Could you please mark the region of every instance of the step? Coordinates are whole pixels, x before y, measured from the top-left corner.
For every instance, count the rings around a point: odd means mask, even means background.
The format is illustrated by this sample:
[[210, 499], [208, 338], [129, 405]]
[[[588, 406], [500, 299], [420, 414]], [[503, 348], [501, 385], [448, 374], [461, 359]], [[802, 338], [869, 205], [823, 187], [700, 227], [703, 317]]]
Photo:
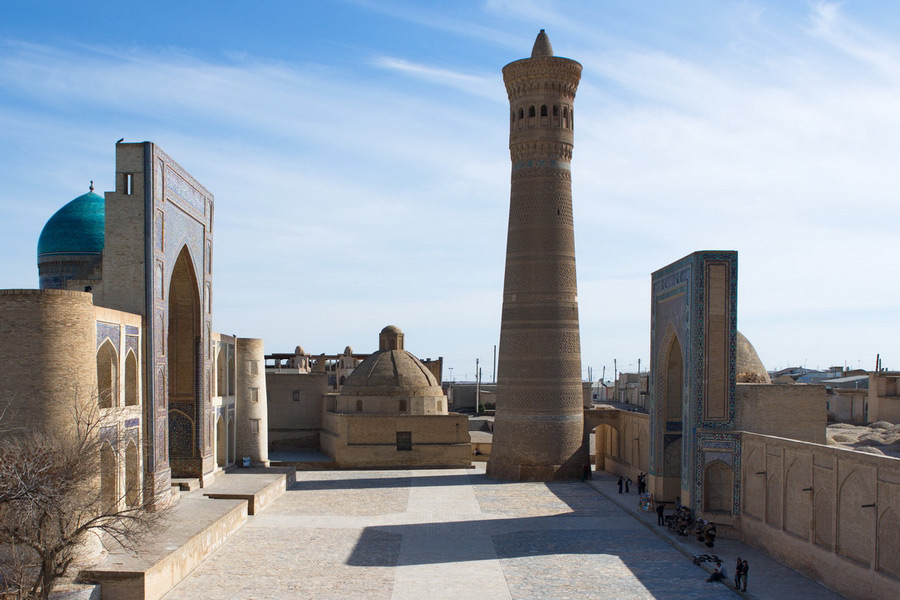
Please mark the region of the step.
[[170, 481], [172, 486], [177, 488], [181, 491], [193, 491], [198, 489], [201, 487], [199, 478], [174, 478]]

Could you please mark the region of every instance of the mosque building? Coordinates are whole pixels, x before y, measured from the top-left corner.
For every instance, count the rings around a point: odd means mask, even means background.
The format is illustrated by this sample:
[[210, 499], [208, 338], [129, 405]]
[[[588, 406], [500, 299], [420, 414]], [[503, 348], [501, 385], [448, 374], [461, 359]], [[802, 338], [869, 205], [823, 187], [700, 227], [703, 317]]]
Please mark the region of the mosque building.
[[212, 302], [213, 196], [193, 177], [152, 142], [116, 144], [116, 187], [102, 196], [92, 189], [64, 205], [47, 222], [38, 241], [37, 256], [40, 290], [0, 290], [0, 360], [7, 367], [0, 372], [0, 397], [14, 403], [13, 420], [31, 430], [61, 431], [72, 426], [72, 410], [76, 405], [100, 410], [106, 434], [129, 440], [124, 450], [104, 454], [100, 487], [116, 500], [134, 503], [145, 497], [166, 503], [171, 482], [187, 478], [207, 482], [238, 457], [248, 457], [252, 464], [267, 464], [267, 413], [262, 341], [222, 335], [212, 330]]
[[[719, 522], [721, 535], [738, 538], [852, 598], [896, 597], [900, 578], [900, 469], [895, 459], [828, 445], [824, 435], [826, 404], [821, 386], [773, 385], [751, 344], [737, 330], [737, 251], [697, 251], [651, 273], [649, 406], [647, 412], [583, 407], [570, 177], [574, 127], [572, 105], [582, 65], [554, 55], [547, 35], [541, 30], [530, 58], [510, 63], [504, 71], [510, 103], [511, 203], [501, 335], [497, 421], [487, 474], [499, 479], [545, 481], [577, 478], [589, 464], [588, 441], [594, 432], [596, 469], [634, 477], [645, 472], [653, 502], [680, 502], [696, 516]], [[66, 204], [47, 221], [37, 244], [40, 289], [0, 291], [0, 401], [12, 402], [13, 425], [55, 433], [71, 429], [73, 406], [99, 410], [108, 435], [127, 439], [126, 447], [101, 451], [100, 487], [111, 500], [133, 506], [146, 499], [167, 504], [172, 484], [191, 479], [205, 485], [238, 460], [268, 466], [270, 443], [319, 447], [341, 467], [468, 466], [471, 459], [467, 417], [449, 412], [437, 366], [406, 351], [403, 331], [391, 325], [380, 331], [378, 350], [369, 355], [308, 356], [299, 346], [293, 355], [265, 356], [262, 340], [221, 335], [213, 330], [214, 195], [152, 142], [116, 144], [115, 189], [99, 196], [93, 189]], [[896, 397], [897, 380], [884, 375], [877, 381], [884, 396]], [[266, 368], [273, 356], [289, 368]]]

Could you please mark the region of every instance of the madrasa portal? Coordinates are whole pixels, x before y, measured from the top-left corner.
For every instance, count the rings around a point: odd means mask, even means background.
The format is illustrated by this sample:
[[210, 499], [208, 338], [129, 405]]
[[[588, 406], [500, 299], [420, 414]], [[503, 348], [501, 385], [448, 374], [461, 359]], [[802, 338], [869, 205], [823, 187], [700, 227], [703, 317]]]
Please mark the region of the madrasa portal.
[[[751, 343], [737, 331], [737, 251], [699, 250], [651, 274], [651, 356], [645, 412], [593, 405], [581, 375], [571, 176], [575, 134], [574, 103], [582, 65], [556, 55], [543, 29], [530, 55], [503, 68], [509, 102], [511, 193], [494, 432], [475, 445], [468, 416], [455, 412], [442, 377], [442, 358], [421, 360], [406, 349], [406, 333], [394, 325], [372, 324], [372, 349], [327, 355], [304, 350], [267, 354], [262, 339], [224, 335], [214, 330], [214, 195], [154, 142], [115, 144], [115, 189], [99, 195], [93, 188], [62, 206], [46, 223], [37, 242], [38, 289], [0, 289], [0, 398], [12, 402], [16, 424], [54, 434], [72, 426], [72, 405], [96, 407], [104, 417], [104, 428], [129, 441], [121, 450], [104, 457], [98, 484], [113, 502], [140, 503], [129, 482], [138, 482], [139, 495], [161, 505], [177, 501], [178, 485], [209, 486], [223, 472], [271, 465], [270, 453], [315, 450], [328, 456], [327, 468], [462, 467], [486, 458], [488, 474], [502, 481], [574, 480], [595, 469], [633, 477], [645, 472], [652, 501], [673, 503], [676, 498], [697, 515], [721, 524], [719, 534], [738, 538], [851, 598], [900, 597], [900, 470], [895, 459], [826, 445], [826, 393], [823, 386], [773, 384]], [[869, 407], [871, 421], [892, 412], [897, 381]]]

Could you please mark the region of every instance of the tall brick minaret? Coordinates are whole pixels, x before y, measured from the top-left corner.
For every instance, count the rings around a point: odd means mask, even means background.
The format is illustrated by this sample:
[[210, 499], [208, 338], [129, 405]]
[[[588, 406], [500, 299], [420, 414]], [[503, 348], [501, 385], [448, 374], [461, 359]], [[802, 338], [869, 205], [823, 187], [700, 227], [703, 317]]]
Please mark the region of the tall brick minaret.
[[492, 452], [486, 469], [489, 476], [502, 479], [543, 481], [580, 478], [589, 459], [583, 444], [583, 405], [570, 168], [573, 146], [573, 103], [583, 66], [573, 60], [554, 56], [547, 34], [540, 30], [530, 58], [515, 61], [502, 68], [510, 104], [511, 193], [498, 372], [498, 393]]

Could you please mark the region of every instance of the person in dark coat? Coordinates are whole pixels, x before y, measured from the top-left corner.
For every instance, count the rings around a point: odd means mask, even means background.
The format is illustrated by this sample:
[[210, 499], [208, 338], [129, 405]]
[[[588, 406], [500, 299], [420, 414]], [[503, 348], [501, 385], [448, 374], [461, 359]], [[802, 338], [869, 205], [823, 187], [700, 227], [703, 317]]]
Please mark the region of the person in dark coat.
[[738, 557], [736, 562], [735, 569], [734, 582], [736, 590], [740, 588], [740, 584], [742, 572], [742, 561], [740, 557]]
[[657, 503], [656, 511], [658, 516], [658, 525], [663, 526], [665, 525], [664, 512], [664, 503]]
[[625, 481], [625, 493], [630, 493], [629, 486], [630, 486], [631, 482], [630, 476], [626, 476]]
[[620, 476], [617, 483], [618, 487], [618, 493], [621, 494], [623, 493], [623, 485], [624, 481], [622, 477]]
[[746, 592], [747, 588], [747, 578], [749, 569], [747, 560], [743, 560], [742, 563], [741, 575], [742, 585], [742, 591]]

